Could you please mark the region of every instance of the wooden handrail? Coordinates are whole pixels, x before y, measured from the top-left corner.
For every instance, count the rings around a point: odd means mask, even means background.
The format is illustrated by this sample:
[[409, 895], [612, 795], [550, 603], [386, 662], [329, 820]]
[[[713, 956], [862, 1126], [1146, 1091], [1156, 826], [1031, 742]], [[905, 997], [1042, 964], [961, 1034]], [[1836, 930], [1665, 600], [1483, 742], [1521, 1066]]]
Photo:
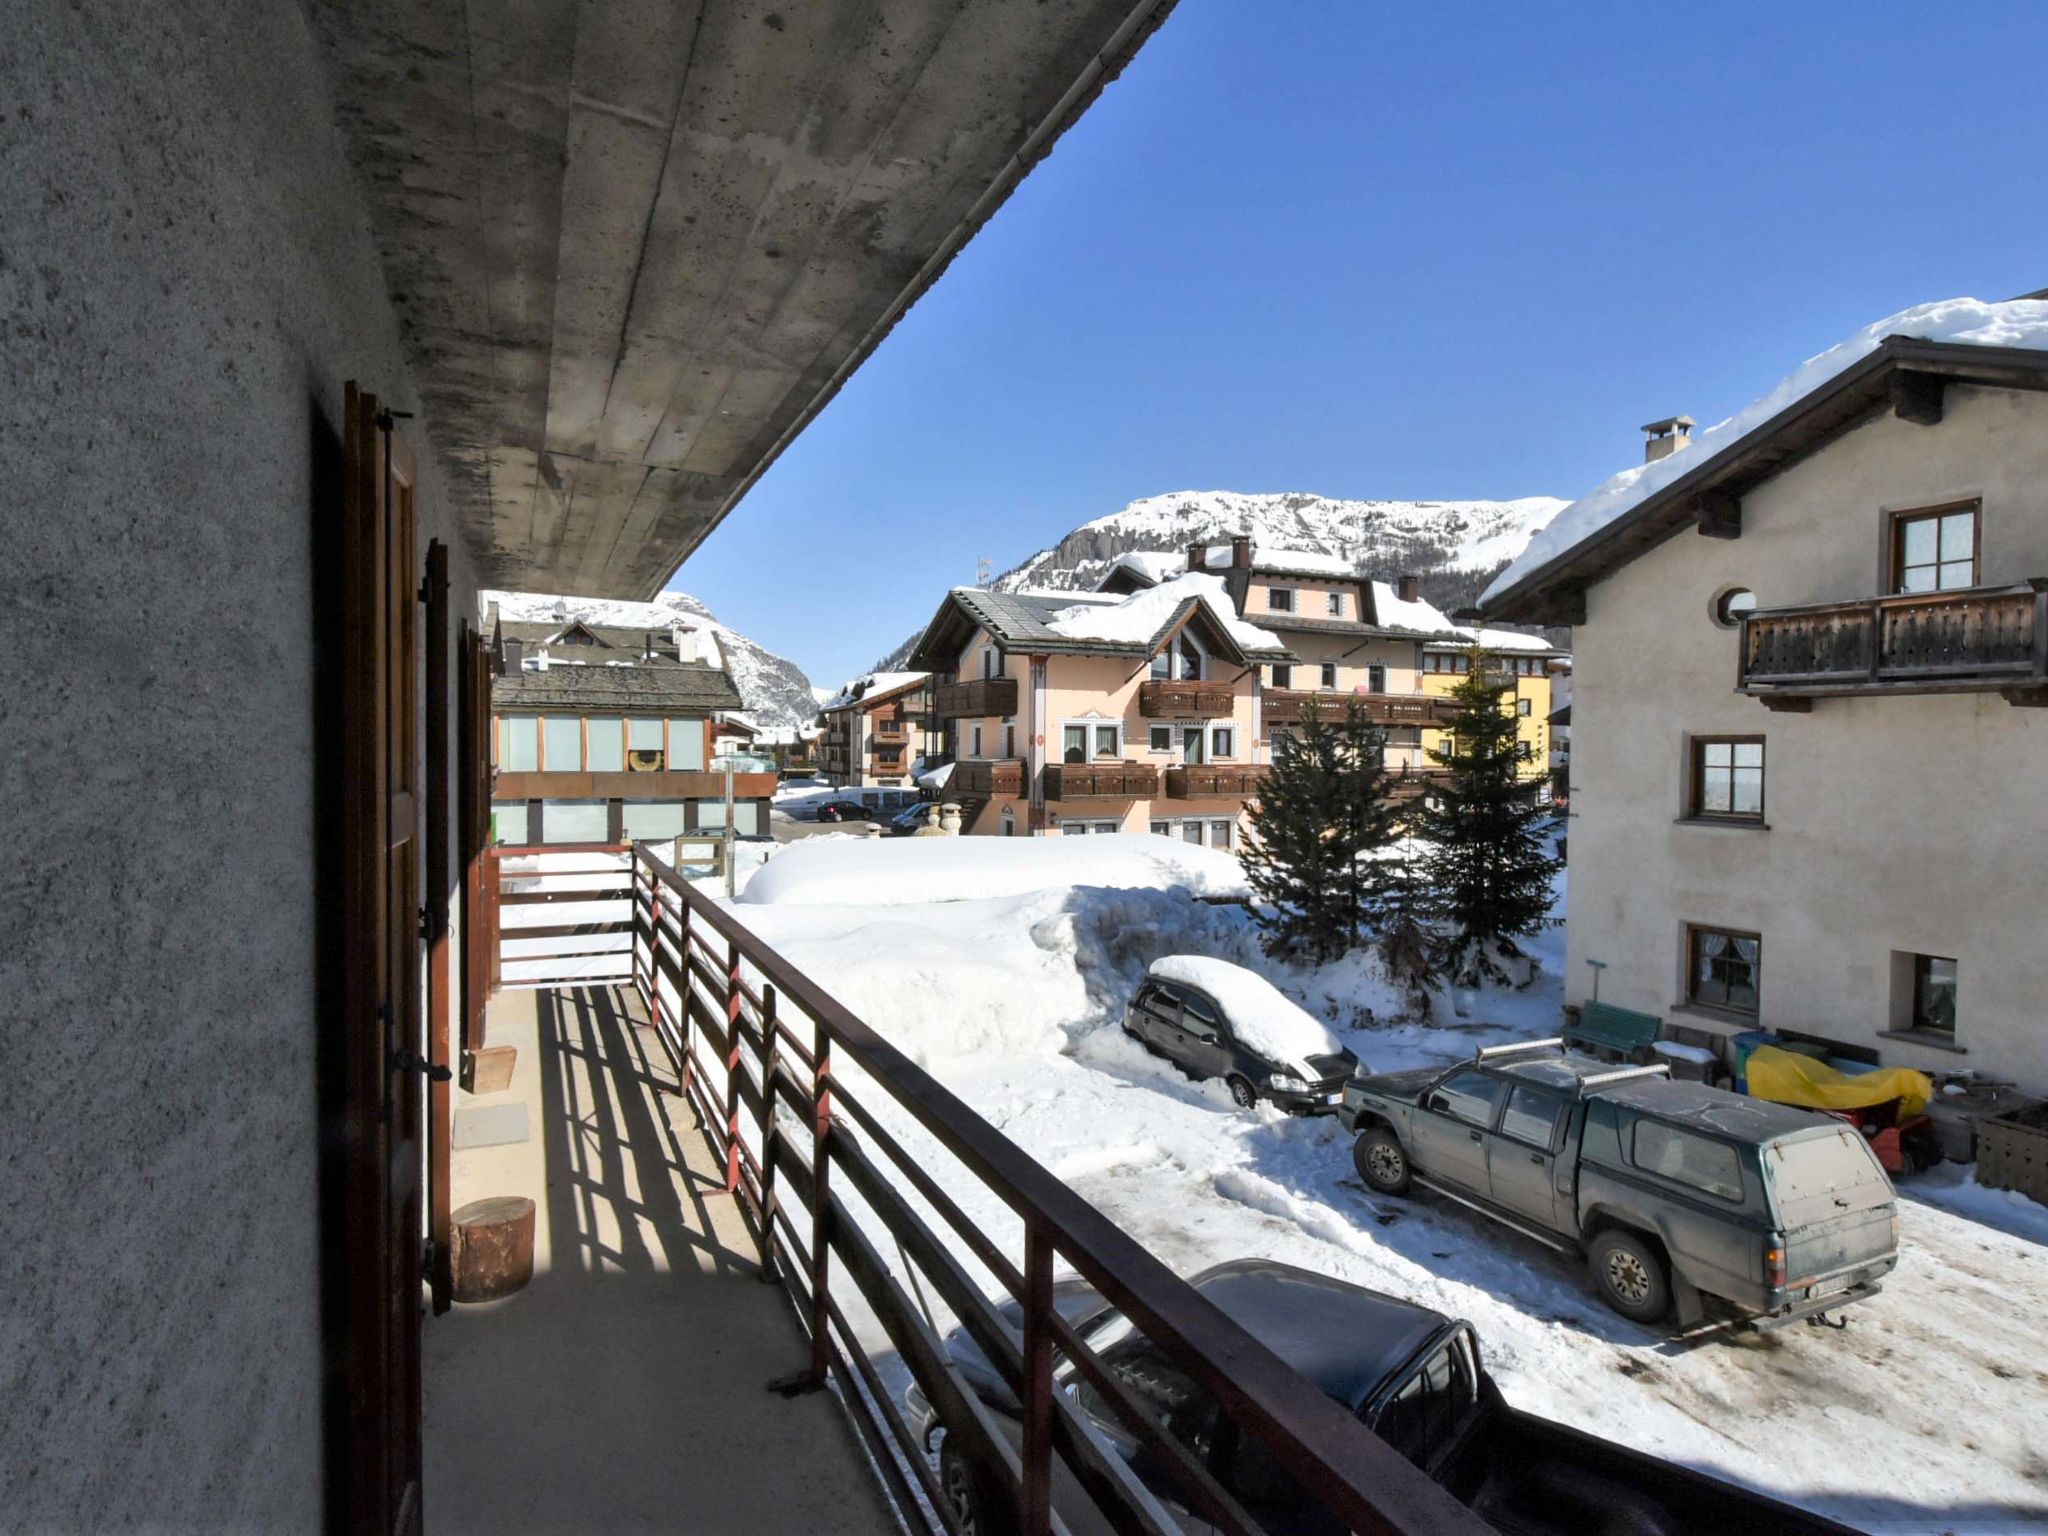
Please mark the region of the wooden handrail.
[[2048, 682], [2048, 577], [2020, 584], [1907, 594], [1759, 610], [1743, 616], [1739, 634], [1738, 686], [1753, 691], [1914, 691], [1929, 687], [2032, 688]]
[[[832, 1106], [840, 1058], [856, 1063], [874, 1084], [1023, 1220], [1033, 1238], [1023, 1270], [1026, 1443], [1022, 1461], [1006, 1447], [970, 1443], [976, 1461], [1018, 1477], [1026, 1533], [1046, 1530], [1051, 1486], [1050, 1445], [1072, 1449], [1072, 1410], [1049, 1386], [1044, 1366], [1052, 1340], [1086, 1351], [1053, 1316], [1044, 1278], [1055, 1253], [1072, 1265], [1351, 1530], [1396, 1536], [1484, 1532], [1478, 1519], [989, 1123], [750, 930], [732, 910], [694, 888], [649, 847], [636, 849], [635, 948], [653, 955], [663, 910], [690, 930], [709, 929], [777, 998], [778, 1031], [793, 1012], [810, 1019], [814, 1032], [810, 1095], [802, 1095], [779, 1065], [774, 1087], [815, 1119], [811, 1168], [802, 1168], [786, 1135], [761, 1159], [763, 1180], [808, 1198], [817, 1234], [806, 1263], [772, 1264], [814, 1320], [814, 1375], [839, 1356], [833, 1325], [859, 1350], [832, 1301], [824, 1247], [839, 1254], [921, 1383], [940, 1400], [952, 1386], [871, 1245], [849, 1219], [828, 1175], [854, 1132]], [[678, 980], [662, 970], [685, 998], [681, 1066], [686, 1082], [698, 1074], [688, 1033], [694, 1018], [723, 1052], [732, 1048], [716, 977]], [[756, 1192], [765, 1259], [793, 1228]], [[739, 1121], [726, 1104], [706, 1104], [707, 1131], [736, 1136]], [[642, 987], [658, 1023], [668, 1012], [659, 985]], [[869, 1201], [894, 1193], [862, 1175], [855, 1179]], [[1091, 1476], [1083, 1484], [1101, 1497], [1115, 1490]], [[978, 1418], [969, 1413], [965, 1433], [979, 1442]], [[922, 1220], [906, 1208], [893, 1218]], [[865, 1108], [852, 1117], [873, 1126]], [[952, 1225], [957, 1206], [940, 1211]]]

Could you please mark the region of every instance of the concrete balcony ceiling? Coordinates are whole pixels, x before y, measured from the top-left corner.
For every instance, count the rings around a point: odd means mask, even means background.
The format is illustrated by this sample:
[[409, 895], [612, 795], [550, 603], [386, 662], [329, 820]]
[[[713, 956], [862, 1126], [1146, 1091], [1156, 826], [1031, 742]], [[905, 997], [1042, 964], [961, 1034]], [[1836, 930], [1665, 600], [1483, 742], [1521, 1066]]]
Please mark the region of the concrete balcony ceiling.
[[637, 598], [654, 595], [1151, 32], [1174, 0], [719, 0], [315, 0], [344, 129], [418, 382], [428, 430], [491, 586]]

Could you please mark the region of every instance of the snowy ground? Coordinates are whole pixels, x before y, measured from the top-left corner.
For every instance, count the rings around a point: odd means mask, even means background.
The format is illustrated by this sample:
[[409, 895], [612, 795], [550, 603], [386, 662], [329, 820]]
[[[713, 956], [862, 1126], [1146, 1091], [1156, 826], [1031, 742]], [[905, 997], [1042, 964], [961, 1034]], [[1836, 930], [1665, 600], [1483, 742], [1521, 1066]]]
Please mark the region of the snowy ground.
[[[1394, 995], [1363, 959], [1309, 974], [1265, 961], [1243, 909], [1192, 900], [1184, 890], [1063, 884], [974, 899], [919, 903], [871, 869], [865, 900], [845, 905], [741, 901], [736, 910], [750, 926], [891, 1037], [1024, 1148], [1184, 1274], [1240, 1255], [1266, 1255], [1392, 1292], [1473, 1320], [1504, 1392], [1518, 1405], [1775, 1492], [1873, 1532], [2048, 1532], [2048, 1360], [2036, 1340], [2048, 1305], [2048, 1210], [1974, 1185], [1949, 1167], [1904, 1188], [1902, 1265], [1882, 1296], [1852, 1311], [1846, 1332], [1806, 1328], [1677, 1344], [1619, 1318], [1595, 1300], [1579, 1265], [1433, 1196], [1385, 1200], [1368, 1194], [1351, 1169], [1348, 1140], [1334, 1122], [1234, 1111], [1221, 1085], [1190, 1082], [1120, 1033], [1122, 1008], [1149, 962], [1164, 953], [1208, 954], [1254, 966], [1324, 1020], [1374, 1070], [1458, 1059], [1482, 1044], [1555, 1032], [1562, 932], [1537, 943], [1544, 975], [1528, 990], [1484, 992], [1471, 1020], [1393, 1025]], [[974, 1217], [1015, 1248], [1015, 1221], [964, 1173], [950, 1182]], [[889, 849], [821, 844], [820, 855], [873, 861]], [[898, 1121], [913, 1151], [931, 1143]], [[968, 859], [974, 843], [946, 842]]]

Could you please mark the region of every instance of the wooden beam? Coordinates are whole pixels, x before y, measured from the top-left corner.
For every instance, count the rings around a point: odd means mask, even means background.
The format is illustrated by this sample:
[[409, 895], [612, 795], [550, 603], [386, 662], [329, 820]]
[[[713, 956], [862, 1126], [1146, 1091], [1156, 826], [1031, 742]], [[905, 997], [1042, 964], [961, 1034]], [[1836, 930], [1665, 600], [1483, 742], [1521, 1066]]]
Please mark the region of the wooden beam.
[[1945, 381], [1940, 375], [1901, 369], [1891, 375], [1889, 381], [1889, 398], [1895, 415], [1901, 419], [1923, 425], [1937, 424], [1943, 420]]
[[1765, 694], [1757, 696], [1767, 709], [1774, 712], [1799, 713], [1811, 713], [1814, 701], [1810, 696]]
[[1692, 512], [1698, 533], [1705, 537], [1721, 539], [1738, 539], [1742, 534], [1740, 495], [1725, 488], [1709, 488], [1693, 497]]
[[1555, 592], [1549, 596], [1542, 618], [1538, 622], [1553, 625], [1577, 626], [1586, 623], [1586, 601], [1583, 587]]
[[2021, 707], [2048, 707], [2048, 686], [2028, 686], [2024, 687], [2013, 687], [2000, 690], [2002, 697], [2011, 705]]

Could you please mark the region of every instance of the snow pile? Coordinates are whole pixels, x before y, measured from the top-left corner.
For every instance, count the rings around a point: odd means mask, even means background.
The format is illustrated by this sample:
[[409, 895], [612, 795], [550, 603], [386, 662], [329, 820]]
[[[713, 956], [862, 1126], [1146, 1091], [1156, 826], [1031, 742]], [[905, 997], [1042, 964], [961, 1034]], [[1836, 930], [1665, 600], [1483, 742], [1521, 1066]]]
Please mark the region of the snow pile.
[[1122, 644], [1148, 643], [1167, 626], [1179, 608], [1190, 600], [1200, 600], [1240, 648], [1251, 651], [1284, 649], [1278, 637], [1237, 617], [1221, 577], [1190, 572], [1113, 603], [1077, 603], [1056, 612], [1046, 621], [1046, 628], [1071, 639]]
[[1531, 538], [1515, 562], [1490, 584], [1480, 600], [1484, 603], [1607, 526], [1717, 452], [1727, 448], [1876, 349], [1886, 337], [1894, 335], [1929, 341], [2048, 350], [2048, 300], [2018, 300], [2000, 303], [1960, 298], [1908, 308], [1866, 327], [1835, 346], [1810, 359], [1763, 396], [1729, 418], [1696, 434], [1690, 444], [1659, 460], [1626, 469], [1562, 511]]
[[1264, 1058], [1295, 1069], [1302, 1076], [1312, 1079], [1319, 1075], [1308, 1063], [1308, 1058], [1332, 1055], [1343, 1049], [1324, 1024], [1280, 992], [1272, 983], [1251, 970], [1214, 958], [1174, 955], [1153, 961], [1148, 973], [1161, 979], [1186, 983], [1207, 993], [1222, 1008], [1238, 1041]]
[[868, 674], [850, 681], [837, 693], [822, 701], [819, 706], [821, 712], [844, 708], [860, 699], [886, 694], [925, 680], [929, 673], [912, 671], [882, 671]]
[[958, 902], [1066, 888], [1182, 890], [1193, 896], [1237, 898], [1249, 891], [1239, 862], [1227, 853], [1147, 833], [1055, 838], [950, 837], [886, 839], [847, 844], [822, 844], [811, 839], [792, 847], [746, 886], [740, 900], [761, 905], [893, 905]]
[[1376, 581], [1372, 583], [1375, 613], [1380, 626], [1435, 634], [1458, 635], [1462, 633], [1450, 620], [1431, 604], [1419, 599], [1411, 602], [1400, 599], [1395, 588], [1386, 583]]

